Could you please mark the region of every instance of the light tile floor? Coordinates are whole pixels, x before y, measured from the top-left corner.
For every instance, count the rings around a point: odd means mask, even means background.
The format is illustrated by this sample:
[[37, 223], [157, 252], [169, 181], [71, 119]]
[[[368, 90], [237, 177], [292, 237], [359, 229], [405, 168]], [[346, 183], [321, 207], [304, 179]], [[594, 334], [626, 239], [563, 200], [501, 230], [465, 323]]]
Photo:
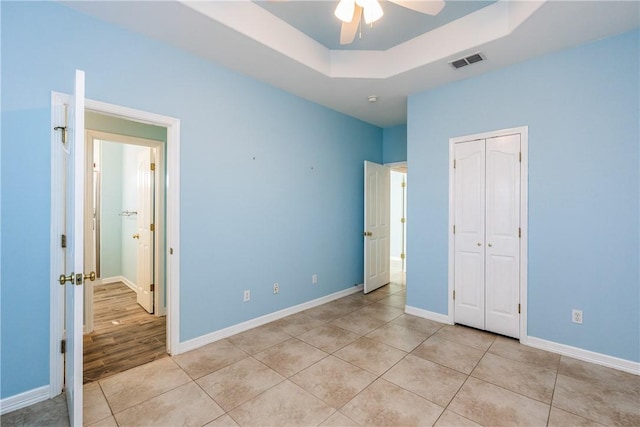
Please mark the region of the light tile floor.
[[[640, 426], [640, 377], [521, 345], [515, 340], [460, 326], [449, 326], [405, 314], [402, 310], [406, 294], [403, 284], [393, 283], [367, 295], [355, 294], [225, 339], [184, 354], [163, 359], [84, 386], [84, 412], [85, 426], [316, 426], [432, 426], [491, 426], [514, 425], [539, 426], [617, 425]], [[64, 398], [44, 403], [47, 418], [37, 418], [36, 406], [2, 416], [2, 425], [65, 425], [53, 413], [64, 409]]]

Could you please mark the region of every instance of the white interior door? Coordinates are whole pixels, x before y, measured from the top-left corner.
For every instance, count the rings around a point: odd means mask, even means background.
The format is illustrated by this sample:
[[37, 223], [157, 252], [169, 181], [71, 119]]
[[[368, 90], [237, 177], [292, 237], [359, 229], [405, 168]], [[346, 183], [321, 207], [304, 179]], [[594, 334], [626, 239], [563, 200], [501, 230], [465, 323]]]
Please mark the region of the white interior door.
[[84, 265], [83, 261], [84, 183], [84, 135], [84, 72], [76, 69], [74, 98], [70, 110], [70, 117], [67, 125], [68, 133], [66, 165], [66, 186], [65, 190], [66, 208], [66, 224], [67, 246], [65, 256], [65, 275], [69, 279], [65, 285], [65, 332], [67, 347], [65, 366], [65, 388], [71, 426], [82, 426], [83, 397], [82, 392], [83, 344], [82, 340], [83, 324], [83, 299]]
[[486, 329], [501, 334], [517, 338], [519, 337], [519, 287], [520, 245], [519, 238], [520, 218], [520, 134], [487, 139], [486, 146], [486, 283], [485, 315]]
[[136, 235], [138, 240], [137, 251], [137, 301], [148, 313], [153, 313], [153, 291], [151, 290], [152, 280], [152, 244], [153, 240], [152, 236], [151, 225], [153, 223], [152, 212], [152, 190], [151, 149], [147, 148], [143, 148], [138, 152], [137, 189], [137, 207], [138, 211], [137, 220], [137, 227], [138, 231]]
[[485, 232], [485, 144], [484, 140], [480, 140], [456, 144], [455, 149], [454, 183], [455, 228], [454, 232], [455, 258], [454, 284], [455, 300], [455, 322], [482, 329], [485, 327], [485, 289], [484, 285], [485, 275], [485, 250], [484, 246]]
[[364, 292], [368, 293], [390, 282], [390, 260], [389, 256], [390, 246], [390, 169], [385, 166], [365, 161], [364, 170], [365, 176], [364, 203], [365, 207], [364, 218], [365, 229], [364, 234]]

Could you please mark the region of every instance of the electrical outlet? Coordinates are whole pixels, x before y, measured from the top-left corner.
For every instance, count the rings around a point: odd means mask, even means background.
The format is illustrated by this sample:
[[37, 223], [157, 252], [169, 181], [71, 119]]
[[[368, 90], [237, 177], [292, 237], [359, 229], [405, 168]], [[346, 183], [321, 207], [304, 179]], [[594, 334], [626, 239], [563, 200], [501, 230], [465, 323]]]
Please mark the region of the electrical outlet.
[[573, 309], [572, 312], [572, 320], [574, 323], [581, 324], [583, 323], [583, 313], [581, 310]]
[[312, 284], [316, 284], [318, 283], [318, 279], [317, 274], [313, 274], [312, 277]]
[[246, 302], [250, 300], [250, 290], [244, 290], [243, 301]]
[[277, 282], [273, 284], [273, 292], [274, 294], [278, 294], [279, 292], [279, 285]]

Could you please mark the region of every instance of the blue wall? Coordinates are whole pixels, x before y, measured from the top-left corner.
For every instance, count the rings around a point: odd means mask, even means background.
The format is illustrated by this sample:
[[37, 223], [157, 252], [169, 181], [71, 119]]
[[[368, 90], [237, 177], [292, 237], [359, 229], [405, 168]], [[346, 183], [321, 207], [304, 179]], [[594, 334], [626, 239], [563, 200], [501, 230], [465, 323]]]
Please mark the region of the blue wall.
[[[53, 2], [2, 2], [2, 181], [1, 398], [11, 396], [49, 383], [49, 290], [52, 285], [49, 269], [50, 161], [50, 91], [71, 93], [75, 68], [86, 70], [86, 97], [181, 119], [181, 341], [187, 340], [255, 317], [342, 290], [362, 282], [363, 160], [382, 163], [382, 130], [248, 78], [177, 49], [83, 15]], [[242, 303], [242, 289], [252, 289], [252, 301]], [[280, 293], [275, 297], [270, 289], [274, 281], [280, 282]], [[311, 286], [311, 274], [318, 274], [319, 284]]]
[[396, 125], [398, 126], [388, 127], [383, 129], [383, 162], [386, 163], [402, 162], [407, 161], [407, 125]]
[[[529, 182], [528, 335], [633, 361], [640, 362], [639, 191], [640, 101], [639, 32], [636, 31], [544, 57], [471, 79], [410, 96], [408, 103], [409, 210], [408, 251], [413, 261], [408, 270], [408, 305], [443, 314], [447, 313], [448, 218], [448, 142], [451, 137], [529, 125]], [[571, 308], [584, 310], [584, 325], [571, 324]]]

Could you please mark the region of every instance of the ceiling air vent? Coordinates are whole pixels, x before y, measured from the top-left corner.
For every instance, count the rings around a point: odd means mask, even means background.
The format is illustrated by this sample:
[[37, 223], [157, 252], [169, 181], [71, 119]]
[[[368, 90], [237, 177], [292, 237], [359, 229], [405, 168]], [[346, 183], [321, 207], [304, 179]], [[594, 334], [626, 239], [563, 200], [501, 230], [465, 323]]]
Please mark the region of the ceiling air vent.
[[449, 63], [453, 68], [458, 69], [481, 61], [485, 59], [484, 58], [481, 53], [475, 53], [475, 54], [449, 62]]

